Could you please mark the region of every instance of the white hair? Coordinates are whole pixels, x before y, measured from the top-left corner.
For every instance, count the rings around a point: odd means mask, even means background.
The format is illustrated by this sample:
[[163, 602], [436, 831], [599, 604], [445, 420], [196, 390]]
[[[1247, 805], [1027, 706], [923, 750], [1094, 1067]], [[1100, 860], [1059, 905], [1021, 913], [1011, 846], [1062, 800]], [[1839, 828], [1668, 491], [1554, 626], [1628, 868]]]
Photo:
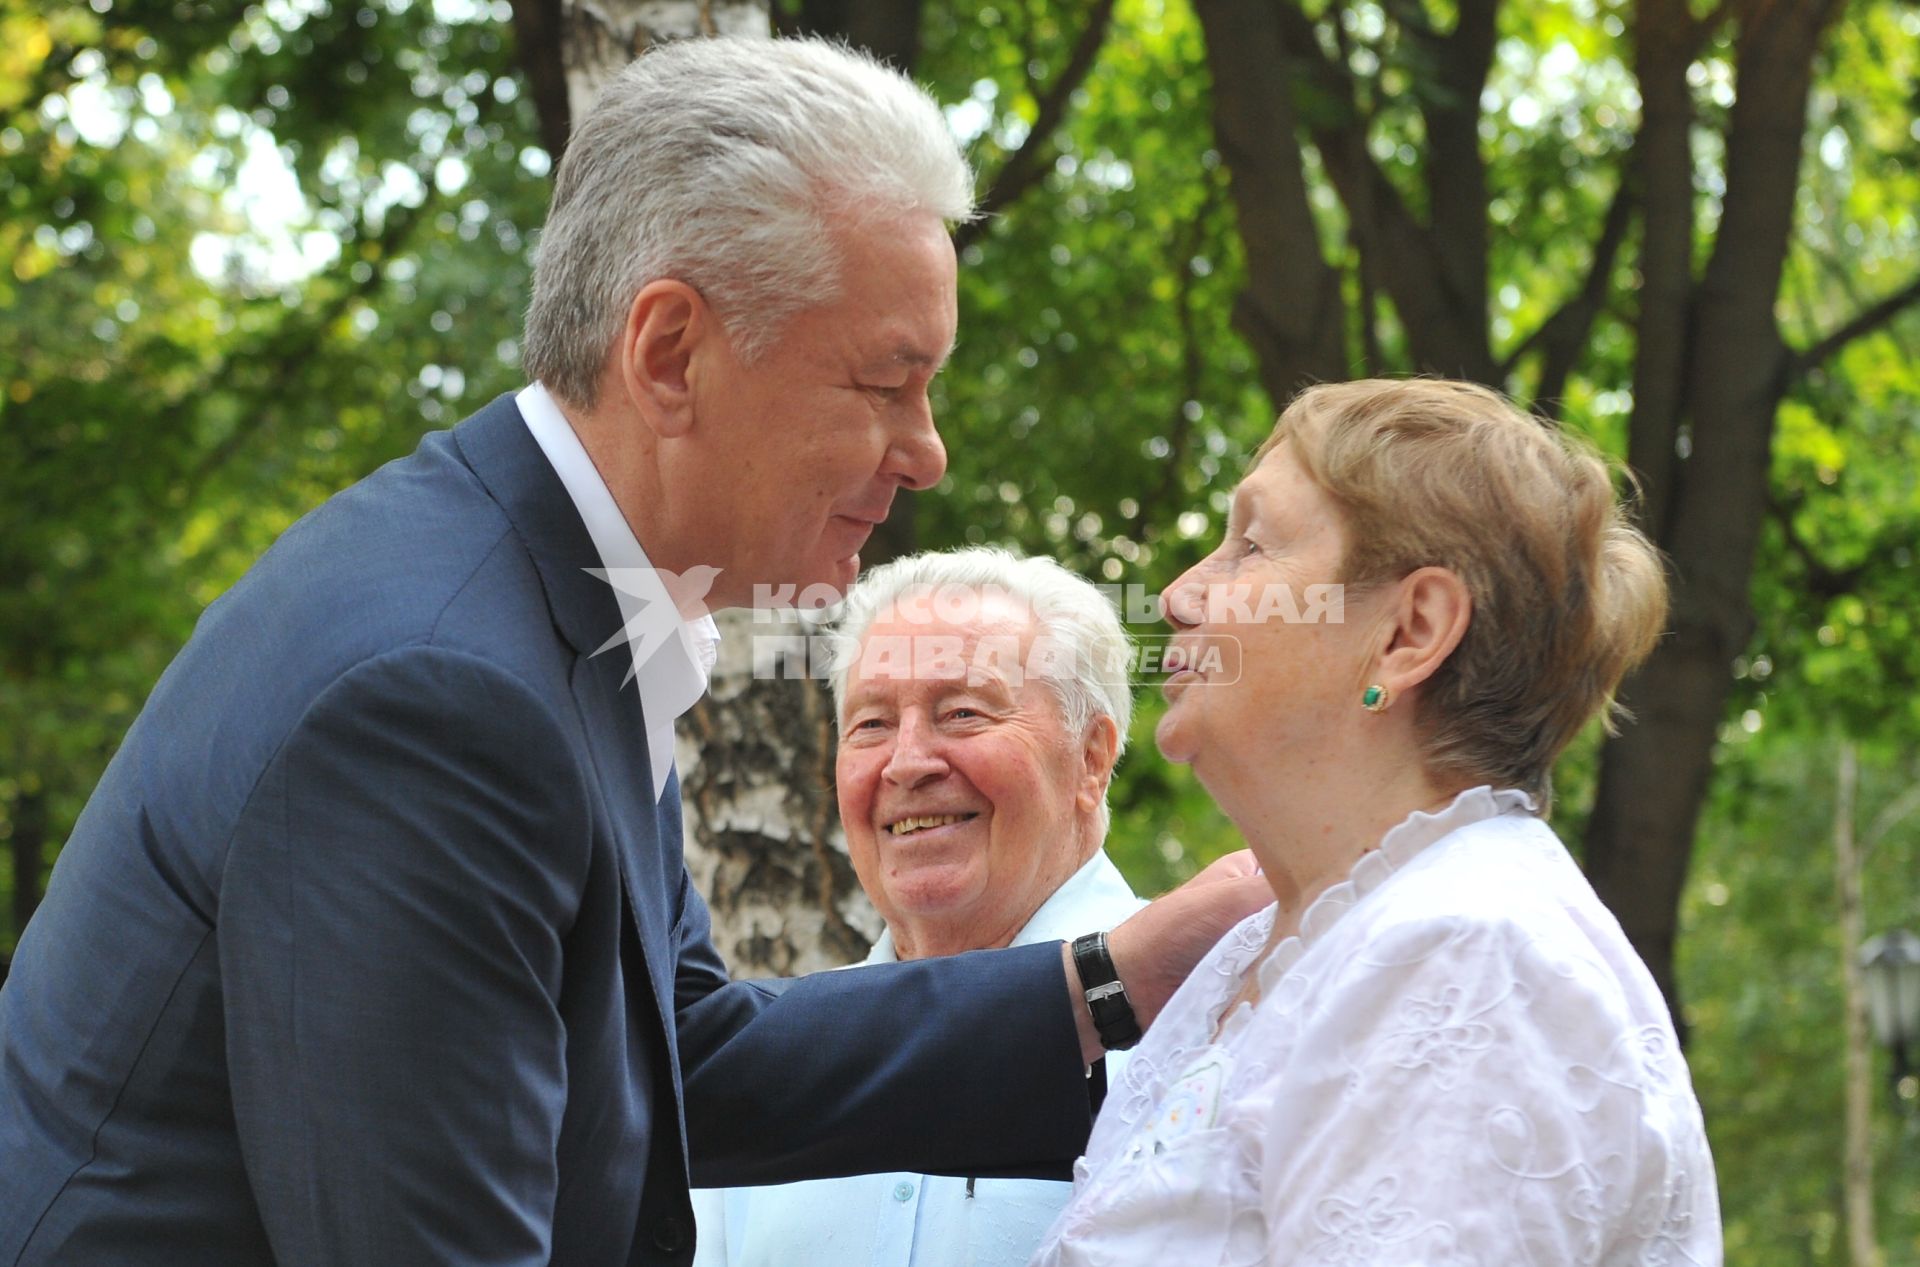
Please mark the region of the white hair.
[[839, 262], [831, 221], [835, 216], [929, 214], [957, 223], [973, 213], [972, 174], [935, 102], [911, 81], [863, 53], [818, 39], [741, 39], [721, 37], [658, 44], [616, 74], [574, 132], [560, 165], [549, 215], [539, 241], [522, 349], [526, 370], [562, 399], [586, 407], [595, 402], [602, 365], [641, 287], [669, 276], [693, 286], [713, 306], [743, 360], [762, 354], [784, 321], [809, 304], [830, 301], [837, 291]]
[[[901, 602], [927, 598], [934, 613], [942, 611], [941, 595], [963, 594], [976, 600], [958, 609], [980, 612], [982, 598], [1005, 599], [1031, 615], [1037, 635], [1051, 642], [1051, 665], [1069, 667], [1069, 672], [1047, 671], [1034, 674], [1051, 688], [1068, 735], [1078, 744], [1095, 718], [1111, 718], [1117, 730], [1117, 757], [1126, 750], [1133, 703], [1128, 673], [1133, 649], [1114, 603], [1101, 589], [1049, 558], [1021, 556], [999, 547], [970, 547], [943, 552], [923, 552], [890, 562], [867, 572], [843, 599], [828, 637], [830, 675], [836, 724], [841, 724], [851, 675], [861, 659], [863, 639], [876, 619]], [[1098, 814], [1097, 837], [1104, 840], [1110, 816], [1104, 796]]]

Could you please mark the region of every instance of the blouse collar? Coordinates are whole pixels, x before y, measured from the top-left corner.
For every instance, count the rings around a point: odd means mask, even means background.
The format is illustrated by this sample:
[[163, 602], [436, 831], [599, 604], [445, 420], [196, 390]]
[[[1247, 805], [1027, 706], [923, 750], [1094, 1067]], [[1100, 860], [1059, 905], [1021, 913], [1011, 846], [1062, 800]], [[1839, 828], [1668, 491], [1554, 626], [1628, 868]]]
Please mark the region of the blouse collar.
[[[1259, 968], [1259, 982], [1265, 993], [1318, 941], [1326, 936], [1348, 911], [1431, 846], [1460, 829], [1503, 814], [1536, 812], [1533, 800], [1523, 791], [1482, 786], [1461, 791], [1447, 806], [1435, 812], [1416, 811], [1386, 833], [1377, 848], [1362, 855], [1346, 879], [1322, 892], [1301, 916], [1299, 932], [1275, 947]], [[1228, 950], [1231, 974], [1239, 975], [1248, 959], [1268, 943], [1278, 905], [1271, 906], [1236, 929], [1235, 945]]]

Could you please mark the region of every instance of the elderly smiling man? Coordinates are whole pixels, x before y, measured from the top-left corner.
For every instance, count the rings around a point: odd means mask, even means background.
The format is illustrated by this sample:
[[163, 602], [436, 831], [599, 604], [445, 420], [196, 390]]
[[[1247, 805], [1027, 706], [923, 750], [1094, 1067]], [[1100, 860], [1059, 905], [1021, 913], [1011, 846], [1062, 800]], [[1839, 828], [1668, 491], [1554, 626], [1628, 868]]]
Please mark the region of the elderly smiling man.
[[[865, 962], [888, 963], [1060, 939], [1117, 924], [1142, 906], [1105, 852], [1107, 783], [1125, 742], [1132, 704], [1126, 672], [1130, 648], [1116, 611], [1095, 587], [1049, 560], [980, 548], [915, 556], [874, 570], [849, 593], [833, 639], [834, 691], [841, 734], [836, 766], [837, 795], [854, 869], [887, 927]], [[890, 1174], [696, 1193], [701, 1267], [1019, 1267], [1072, 1193], [1065, 1182]], [[1106, 1057], [1113, 1074], [1124, 1052]]]

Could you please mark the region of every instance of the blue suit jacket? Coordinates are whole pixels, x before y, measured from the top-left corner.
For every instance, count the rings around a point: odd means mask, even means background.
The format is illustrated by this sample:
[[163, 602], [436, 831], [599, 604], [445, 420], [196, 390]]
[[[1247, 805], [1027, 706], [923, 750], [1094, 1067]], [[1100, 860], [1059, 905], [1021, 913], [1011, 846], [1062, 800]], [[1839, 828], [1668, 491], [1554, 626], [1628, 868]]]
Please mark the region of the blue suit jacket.
[[1056, 945], [770, 982], [729, 984], [683, 866], [676, 785], [655, 805], [640, 711], [619, 655], [590, 655], [621, 623], [583, 523], [508, 396], [338, 496], [293, 527], [205, 617], [152, 694], [77, 823], [0, 993], [0, 1264], [686, 1263], [692, 1256], [687, 1184], [751, 1184], [870, 1170], [1060, 1176], [1083, 1145], [1091, 1115]]

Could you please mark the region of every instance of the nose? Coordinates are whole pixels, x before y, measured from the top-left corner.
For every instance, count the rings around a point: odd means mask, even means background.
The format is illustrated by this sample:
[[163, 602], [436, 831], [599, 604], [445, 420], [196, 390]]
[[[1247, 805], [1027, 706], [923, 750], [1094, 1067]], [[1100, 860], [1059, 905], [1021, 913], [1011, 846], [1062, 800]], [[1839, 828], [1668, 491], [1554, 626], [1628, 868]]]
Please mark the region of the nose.
[[900, 787], [913, 788], [944, 776], [949, 768], [925, 719], [909, 714], [901, 719], [883, 775], [890, 782]]
[[1163, 619], [1177, 629], [1187, 629], [1202, 623], [1205, 618], [1205, 588], [1201, 580], [1201, 565], [1197, 565], [1185, 572], [1160, 594], [1160, 606]]
[[934, 423], [930, 402], [923, 388], [914, 393], [911, 400], [901, 405], [902, 419], [889, 447], [882, 471], [913, 491], [932, 488], [944, 474], [948, 455]]

